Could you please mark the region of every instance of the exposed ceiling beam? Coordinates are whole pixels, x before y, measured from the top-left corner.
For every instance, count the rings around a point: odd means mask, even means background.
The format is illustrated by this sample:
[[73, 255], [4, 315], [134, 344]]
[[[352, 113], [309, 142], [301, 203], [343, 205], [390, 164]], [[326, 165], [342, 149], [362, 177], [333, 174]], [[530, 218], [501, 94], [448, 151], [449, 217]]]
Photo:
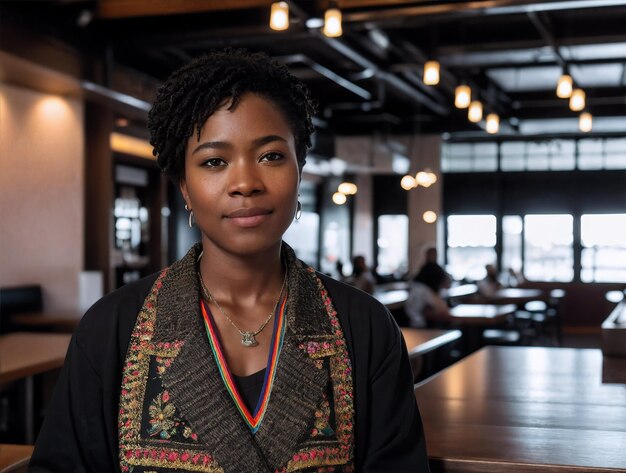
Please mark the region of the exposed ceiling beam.
[[291, 65], [299, 63], [305, 65], [324, 77], [365, 100], [371, 100], [372, 96], [370, 92], [357, 85], [345, 78], [326, 67], [314, 61], [310, 58], [303, 54], [293, 54], [293, 55], [277, 57], [277, 59], [286, 64]]
[[621, 6], [626, 5], [625, 0], [546, 0], [542, 1], [530, 0], [474, 0], [476, 1], [451, 2], [408, 6], [349, 13], [347, 11], [343, 16], [343, 22], [379, 22], [417, 16], [445, 15], [449, 17], [454, 16], [496, 15], [515, 14], [534, 12]]
[[557, 43], [549, 29], [539, 17], [537, 13], [533, 11], [528, 11], [527, 15], [534, 27], [536, 28], [543, 39], [551, 48], [556, 60], [560, 66], [566, 70], [567, 64], [560, 51]]
[[230, 0], [226, 1], [222, 0], [100, 0], [98, 3], [97, 14], [99, 18], [110, 19], [187, 14], [203, 12], [269, 7], [272, 3], [271, 0]]

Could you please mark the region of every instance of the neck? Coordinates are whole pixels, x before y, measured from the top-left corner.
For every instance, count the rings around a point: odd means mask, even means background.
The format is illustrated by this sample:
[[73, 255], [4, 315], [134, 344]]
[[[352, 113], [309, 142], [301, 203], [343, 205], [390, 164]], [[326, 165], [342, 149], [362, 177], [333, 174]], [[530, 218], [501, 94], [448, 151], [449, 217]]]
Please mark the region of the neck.
[[235, 302], [253, 305], [262, 299], [275, 298], [283, 283], [285, 272], [281, 260], [280, 244], [263, 252], [252, 255], [236, 255], [220, 250], [203, 239], [203, 253], [199, 269], [205, 284], [217, 301], [230, 303]]

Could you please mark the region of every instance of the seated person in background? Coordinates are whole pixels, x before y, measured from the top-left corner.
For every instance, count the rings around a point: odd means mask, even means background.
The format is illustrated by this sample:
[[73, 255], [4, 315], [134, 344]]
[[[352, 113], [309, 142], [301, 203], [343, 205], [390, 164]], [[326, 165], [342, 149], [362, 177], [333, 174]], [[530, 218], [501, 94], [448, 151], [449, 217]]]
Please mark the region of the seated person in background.
[[352, 262], [353, 266], [353, 272], [352, 276], [348, 281], [350, 284], [359, 289], [370, 294], [373, 294], [376, 281], [373, 275], [370, 271], [366, 263], [364, 256], [358, 255], [354, 257]]
[[503, 286], [498, 279], [498, 274], [495, 265], [489, 264], [485, 266], [485, 268], [487, 273], [484, 279], [478, 282], [477, 284], [479, 292], [482, 296], [489, 297], [494, 296], [497, 291], [503, 287]]
[[405, 311], [409, 319], [410, 326], [415, 327], [421, 327], [445, 324], [450, 321], [450, 315], [448, 306], [444, 299], [439, 295], [440, 289], [450, 287], [451, 281], [450, 277], [441, 266], [437, 264], [437, 252], [435, 248], [429, 248], [426, 252], [426, 262], [415, 277], [409, 284], [409, 295], [405, 305]]

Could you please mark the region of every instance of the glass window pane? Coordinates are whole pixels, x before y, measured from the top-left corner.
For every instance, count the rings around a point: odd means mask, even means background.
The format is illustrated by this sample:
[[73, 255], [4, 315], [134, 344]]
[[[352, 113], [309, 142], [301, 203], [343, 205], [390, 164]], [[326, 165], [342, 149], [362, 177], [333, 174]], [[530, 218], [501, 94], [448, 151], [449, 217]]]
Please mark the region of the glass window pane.
[[497, 143], [475, 143], [473, 149], [473, 170], [478, 172], [497, 171]]
[[601, 169], [603, 166], [603, 145], [601, 139], [583, 139], [578, 142], [579, 161], [578, 165], [580, 169], [585, 170]]
[[319, 214], [312, 212], [302, 211], [300, 219], [293, 222], [283, 236], [283, 240], [293, 248], [297, 256], [308, 264], [313, 267], [317, 267], [318, 263], [319, 241], [318, 242], [319, 228]]
[[504, 171], [520, 171], [525, 170], [526, 164], [526, 142], [503, 142], [500, 149], [501, 155], [501, 169]]
[[581, 241], [583, 248], [581, 258], [581, 280], [585, 282], [626, 282], [626, 214], [586, 214], [581, 216]]
[[575, 142], [572, 140], [555, 140], [550, 143], [549, 149], [550, 157], [550, 169], [555, 170], [573, 170], [575, 167]]
[[405, 274], [408, 269], [408, 232], [409, 220], [407, 215], [381, 215], [378, 219], [378, 236], [377, 240], [378, 250], [377, 273], [383, 275], [393, 274], [398, 275]]
[[573, 215], [525, 215], [524, 220], [524, 274], [527, 279], [531, 280], [568, 282], [573, 280]]
[[504, 272], [510, 269], [520, 273], [522, 266], [522, 236], [523, 222], [521, 216], [504, 216], [502, 222], [503, 241], [502, 256], [502, 268]]
[[452, 215], [447, 218], [448, 233], [447, 250], [447, 264], [446, 268], [453, 278], [459, 280], [478, 280], [484, 278], [486, 264], [495, 264], [496, 258], [495, 246], [496, 242], [496, 218], [492, 215]]

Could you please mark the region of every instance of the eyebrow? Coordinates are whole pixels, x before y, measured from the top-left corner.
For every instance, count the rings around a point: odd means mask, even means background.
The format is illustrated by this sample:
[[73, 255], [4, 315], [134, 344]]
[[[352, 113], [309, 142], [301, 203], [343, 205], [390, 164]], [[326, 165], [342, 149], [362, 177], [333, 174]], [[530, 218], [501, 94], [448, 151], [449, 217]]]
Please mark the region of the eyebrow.
[[[230, 142], [220, 141], [210, 141], [202, 143], [197, 147], [196, 147], [192, 153], [193, 154], [205, 149], [225, 149], [232, 148], [232, 144]], [[253, 148], [257, 148], [272, 142], [278, 141], [286, 143], [287, 141], [286, 139], [280, 136], [276, 135], [268, 135], [256, 139], [252, 141]]]

